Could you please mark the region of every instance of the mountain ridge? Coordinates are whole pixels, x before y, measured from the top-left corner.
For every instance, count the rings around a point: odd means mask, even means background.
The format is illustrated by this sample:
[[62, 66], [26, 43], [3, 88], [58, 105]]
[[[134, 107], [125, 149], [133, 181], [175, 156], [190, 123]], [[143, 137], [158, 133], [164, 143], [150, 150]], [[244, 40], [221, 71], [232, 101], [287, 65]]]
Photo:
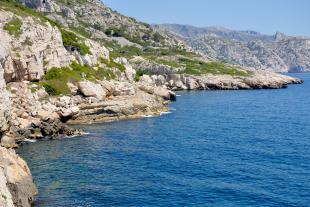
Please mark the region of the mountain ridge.
[[241, 31], [233, 30], [221, 27], [197, 27], [188, 25], [172, 24], [162, 24], [158, 25], [152, 25], [154, 29], [162, 33], [166, 34], [170, 33], [179, 36], [177, 37], [194, 50], [202, 53], [212, 58], [221, 60], [232, 64], [259, 69], [275, 71], [276, 72], [305, 72], [310, 71], [310, 38], [301, 36], [296, 37], [292, 36], [288, 36], [283, 33], [279, 32], [273, 35], [267, 35], [252, 31]]

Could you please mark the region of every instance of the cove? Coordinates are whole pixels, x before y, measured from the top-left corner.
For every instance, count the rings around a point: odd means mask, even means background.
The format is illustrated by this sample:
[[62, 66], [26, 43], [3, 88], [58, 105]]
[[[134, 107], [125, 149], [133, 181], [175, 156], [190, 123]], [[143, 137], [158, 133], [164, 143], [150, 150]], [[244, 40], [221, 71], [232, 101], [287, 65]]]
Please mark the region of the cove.
[[310, 74], [292, 74], [306, 81], [301, 85], [291, 85], [288, 89], [274, 90], [218, 91], [201, 91], [179, 92], [178, 100], [170, 105], [171, 113], [158, 117], [82, 126], [89, 134], [85, 136], [51, 141], [40, 141], [22, 146], [17, 152], [27, 160], [39, 189], [36, 206], [50, 207], [55, 206], [199, 206], [308, 206], [310, 201]]

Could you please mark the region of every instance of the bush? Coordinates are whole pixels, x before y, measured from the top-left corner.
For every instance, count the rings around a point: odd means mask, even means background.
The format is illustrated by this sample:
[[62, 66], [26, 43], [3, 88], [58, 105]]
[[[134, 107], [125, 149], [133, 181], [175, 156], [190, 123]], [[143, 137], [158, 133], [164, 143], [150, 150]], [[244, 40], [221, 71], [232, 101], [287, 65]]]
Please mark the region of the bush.
[[119, 63], [113, 61], [113, 59], [108, 60], [103, 58], [100, 59], [101, 63], [105, 64], [108, 68], [116, 68], [120, 70], [122, 72], [124, 72], [126, 70], [125, 66]]
[[21, 29], [22, 23], [18, 18], [14, 17], [13, 19], [4, 25], [3, 29], [7, 31], [10, 35], [14, 35], [16, 38], [20, 36], [21, 33]]
[[248, 76], [252, 75], [252, 72], [248, 71], [241, 70], [232, 66], [228, 65], [224, 63], [215, 61], [211, 62], [207, 62], [185, 58], [181, 58], [178, 60], [186, 66], [186, 70], [184, 72], [188, 74], [200, 75], [210, 73], [210, 74], [221, 75], [242, 76]]
[[122, 47], [114, 47], [112, 52], [110, 52], [110, 57], [114, 58], [119, 57], [123, 57], [130, 58], [134, 56], [139, 56], [143, 55], [143, 51], [139, 48], [134, 46], [124, 46]]
[[75, 50], [75, 49], [79, 51], [81, 55], [91, 54], [90, 49], [85, 43], [79, 43], [82, 41], [75, 33], [67, 31], [63, 29], [61, 29], [61, 33], [63, 41], [63, 45], [68, 49]]
[[83, 66], [75, 62], [73, 62], [69, 67], [55, 68], [51, 68], [43, 77], [43, 81], [37, 84], [43, 86], [49, 95], [53, 96], [57, 96], [62, 94], [65, 95], [70, 95], [71, 93], [69, 88], [67, 82], [76, 83], [84, 79], [91, 81], [100, 80], [106, 80], [115, 79], [115, 76], [112, 71], [104, 68], [98, 67], [97, 70], [91, 67], [85, 65]]
[[158, 43], [163, 41], [164, 39], [164, 38], [160, 33], [156, 32], [153, 34], [153, 39], [155, 42], [159, 42]]
[[54, 81], [44, 82], [43, 81], [42, 85], [45, 89], [48, 94], [52, 96], [67, 95], [69, 95], [71, 93], [69, 88], [68, 87], [64, 82], [56, 80], [52, 80]]
[[83, 37], [90, 38], [91, 38], [91, 34], [82, 26], [77, 26], [79, 27], [70, 27], [70, 31], [71, 30], [83, 36]]
[[105, 33], [107, 36], [120, 37], [124, 37], [126, 32], [127, 31], [123, 28], [111, 27], [113, 28], [108, 28], [105, 32]]

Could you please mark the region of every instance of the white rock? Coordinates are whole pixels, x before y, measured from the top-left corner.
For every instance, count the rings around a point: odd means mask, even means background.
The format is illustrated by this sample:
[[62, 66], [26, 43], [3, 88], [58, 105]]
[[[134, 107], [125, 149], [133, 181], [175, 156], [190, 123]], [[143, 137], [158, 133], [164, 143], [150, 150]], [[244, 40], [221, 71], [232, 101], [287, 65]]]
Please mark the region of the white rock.
[[94, 97], [100, 100], [104, 100], [106, 96], [106, 93], [104, 89], [102, 88], [100, 84], [93, 83], [89, 81], [81, 81], [83, 82], [79, 82], [79, 89], [82, 94], [87, 97]]

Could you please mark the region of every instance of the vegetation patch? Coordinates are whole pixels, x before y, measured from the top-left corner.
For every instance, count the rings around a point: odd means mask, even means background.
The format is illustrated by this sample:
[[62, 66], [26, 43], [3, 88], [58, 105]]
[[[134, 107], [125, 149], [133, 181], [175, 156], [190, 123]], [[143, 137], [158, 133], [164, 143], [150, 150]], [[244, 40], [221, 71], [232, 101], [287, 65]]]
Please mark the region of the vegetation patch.
[[111, 58], [124, 57], [128, 59], [129, 59], [135, 56], [142, 56], [144, 54], [142, 50], [140, 48], [133, 46], [122, 46], [124, 47], [118, 46], [114, 46], [113, 49], [114, 50], [110, 52], [110, 56]]
[[143, 75], [153, 75], [150, 71], [142, 70], [140, 69], [136, 71], [136, 74], [134, 79], [137, 83]]
[[105, 32], [106, 35], [112, 37], [122, 37], [126, 36], [126, 30], [123, 28], [111, 27], [113, 28], [108, 28]]
[[121, 64], [116, 62], [111, 58], [108, 60], [109, 59], [100, 58], [100, 62], [104, 64], [109, 68], [115, 68], [119, 69], [122, 73], [123, 72], [126, 70], [125, 66]]
[[56, 24], [59, 26], [58, 24], [49, 19], [40, 13], [21, 4], [18, 1], [14, 0], [1, 0], [0, 7], [1, 8], [6, 9], [4, 10], [9, 11], [19, 16], [30, 16], [35, 17], [39, 20], [44, 23], [49, 22], [52, 24], [50, 25], [56, 26]]
[[22, 23], [17, 17], [13, 17], [13, 19], [9, 21], [9, 22], [5, 24], [3, 28], [4, 30], [8, 31], [9, 34], [12, 35], [17, 38], [21, 35], [21, 29]]
[[[131, 42], [138, 44], [145, 47], [150, 46], [151, 42], [150, 40], [153, 39], [156, 43], [158, 40], [158, 42], [162, 41], [163, 37], [158, 33], [152, 33], [152, 30], [150, 29], [146, 31], [144, 31], [141, 34], [138, 32], [134, 34], [129, 34], [126, 29], [127, 28], [121, 27], [112, 27], [110, 28], [109, 28], [104, 31], [107, 36], [114, 37], [123, 37]], [[156, 37], [156, 42], [155, 40]]]
[[182, 66], [183, 65], [184, 65], [186, 69], [185, 69], [184, 73], [189, 74], [199, 75], [206, 74], [222, 75], [241, 76], [248, 76], [252, 75], [252, 72], [248, 71], [240, 70], [224, 63], [214, 61], [212, 62], [207, 62], [185, 58], [180, 58], [179, 60]]
[[75, 62], [73, 62], [69, 67], [55, 68], [51, 68], [43, 77], [42, 82], [36, 83], [40, 86], [44, 87], [47, 93], [52, 96], [58, 96], [62, 94], [65, 95], [70, 95], [71, 92], [67, 84], [69, 82], [75, 84], [80, 81], [83, 80], [95, 81], [96, 80], [106, 80], [115, 79], [113, 72], [107, 69], [100, 67], [93, 68], [85, 65], [83, 66]]
[[89, 38], [90, 40], [91, 36], [90, 32], [89, 32], [84, 28], [86, 27], [80, 26], [77, 27], [70, 27], [70, 30], [76, 32], [76, 33], [81, 35], [82, 36], [86, 38]]
[[87, 0], [58, 0], [63, 4], [65, 4], [69, 6], [75, 6], [77, 4], [83, 4], [87, 3]]
[[82, 55], [91, 54], [90, 49], [85, 43], [81, 43], [82, 41], [83, 40], [74, 33], [63, 29], [61, 29], [61, 33], [63, 41], [63, 45], [68, 49], [66, 50], [70, 50], [72, 51], [77, 50]]

